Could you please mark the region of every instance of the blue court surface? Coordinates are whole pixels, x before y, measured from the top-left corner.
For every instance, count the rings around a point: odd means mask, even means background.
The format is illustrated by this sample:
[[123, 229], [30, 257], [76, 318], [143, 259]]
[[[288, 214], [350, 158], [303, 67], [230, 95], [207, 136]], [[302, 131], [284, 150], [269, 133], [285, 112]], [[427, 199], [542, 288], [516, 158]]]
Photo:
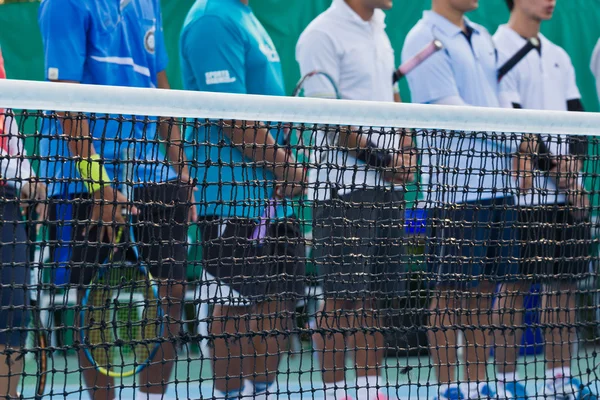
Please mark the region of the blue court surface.
[[[434, 397], [435, 379], [428, 356], [404, 358], [388, 358], [383, 375], [388, 385], [386, 391], [390, 399], [430, 399]], [[309, 350], [301, 354], [282, 360], [277, 382], [269, 399], [289, 399], [294, 400], [309, 399], [318, 400], [323, 399], [322, 383], [317, 366]], [[197, 353], [191, 352], [184, 355], [180, 354], [173, 380], [164, 399], [213, 399], [210, 364]], [[77, 361], [73, 354], [57, 354], [51, 361], [48, 386], [44, 398], [65, 399], [88, 399], [89, 395], [86, 391]], [[589, 383], [593, 391], [600, 392], [600, 356], [597, 348], [579, 349], [573, 365], [573, 372], [584, 383]], [[519, 372], [522, 378], [526, 378], [528, 391], [533, 399], [543, 385], [544, 371], [543, 355], [530, 356], [519, 359]], [[133, 380], [129, 378], [115, 383], [123, 388], [118, 390], [118, 398], [131, 400], [135, 399]], [[35, 376], [27, 376], [22, 391], [24, 398], [34, 398]], [[33, 360], [28, 360], [25, 367], [28, 373], [35, 374]], [[347, 364], [349, 371], [347, 378], [349, 386], [354, 381], [351, 364]], [[489, 367], [490, 382], [494, 379], [493, 368]], [[347, 393], [354, 397], [354, 392], [350, 388]]]

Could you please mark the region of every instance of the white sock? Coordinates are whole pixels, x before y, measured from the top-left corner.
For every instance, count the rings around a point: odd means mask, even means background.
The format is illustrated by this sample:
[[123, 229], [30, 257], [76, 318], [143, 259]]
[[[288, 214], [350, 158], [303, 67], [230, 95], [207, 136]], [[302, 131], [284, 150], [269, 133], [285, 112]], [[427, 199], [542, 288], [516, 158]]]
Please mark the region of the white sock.
[[549, 385], [558, 390], [562, 389], [566, 383], [571, 377], [571, 371], [570, 367], [558, 367], [560, 368], [547, 369], [545, 373], [546, 379], [546, 384]]
[[[232, 390], [227, 393], [214, 389], [213, 391], [215, 400], [216, 399], [222, 400], [225, 399], [238, 399], [240, 396], [240, 390]], [[252, 397], [248, 397], [246, 398], [250, 398]], [[137, 399], [140, 400], [142, 399]]]
[[357, 393], [357, 399], [363, 399], [368, 400], [376, 397], [378, 392], [379, 376], [367, 376], [365, 377], [360, 377], [356, 379]]
[[339, 400], [343, 399], [347, 397], [346, 384], [345, 380], [333, 383], [324, 383], [324, 400]]
[[167, 398], [165, 394], [157, 394], [142, 392], [139, 390], [137, 390], [136, 395], [136, 400], [166, 400]]
[[467, 396], [470, 399], [478, 399], [482, 396], [479, 394], [481, 394], [483, 387], [487, 385], [487, 383], [485, 382], [469, 382], [466, 384]]
[[497, 380], [500, 383], [518, 382], [520, 379], [517, 372], [515, 371], [516, 372], [498, 373], [496, 374]]

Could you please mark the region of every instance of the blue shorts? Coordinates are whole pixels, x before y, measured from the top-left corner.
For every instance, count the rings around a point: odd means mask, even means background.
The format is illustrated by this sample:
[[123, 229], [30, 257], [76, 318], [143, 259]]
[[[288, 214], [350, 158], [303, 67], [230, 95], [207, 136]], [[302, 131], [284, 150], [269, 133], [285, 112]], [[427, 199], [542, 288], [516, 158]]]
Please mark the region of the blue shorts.
[[0, 245], [1, 267], [1, 287], [0, 287], [2, 302], [0, 306], [0, 346], [21, 347], [25, 344], [29, 319], [29, 297], [25, 286], [29, 283], [28, 253], [27, 237], [20, 211], [19, 200], [14, 189], [7, 187], [0, 187], [0, 214], [1, 218], [0, 222], [1, 240]]
[[481, 281], [496, 282], [518, 279], [520, 255], [517, 222], [518, 215], [513, 196], [494, 199], [454, 204], [435, 210], [429, 218], [427, 248], [428, 281], [436, 284], [469, 287], [477, 287]]

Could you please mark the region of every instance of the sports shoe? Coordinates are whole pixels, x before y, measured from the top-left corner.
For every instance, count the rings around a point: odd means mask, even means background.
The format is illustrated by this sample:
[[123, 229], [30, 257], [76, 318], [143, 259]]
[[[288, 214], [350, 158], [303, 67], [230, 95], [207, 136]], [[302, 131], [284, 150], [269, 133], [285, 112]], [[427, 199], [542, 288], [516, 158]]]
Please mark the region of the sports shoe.
[[499, 382], [497, 386], [498, 391], [498, 395], [497, 397], [501, 400], [528, 400], [528, 397], [525, 386], [520, 382], [516, 382]]
[[588, 385], [583, 385], [579, 379], [575, 378], [558, 378], [553, 381], [550, 381], [545, 384], [541, 395], [547, 400], [599, 400], [598, 395], [592, 392]]
[[433, 400], [465, 400], [466, 398], [460, 389], [461, 388], [455, 387], [457, 386], [453, 386], [448, 388], [445, 392], [440, 395], [433, 398]]
[[464, 390], [467, 394], [466, 400], [497, 400], [498, 398], [496, 391], [491, 388], [487, 383], [482, 382], [477, 385], [477, 389], [473, 390], [468, 390], [469, 384], [464, 384]]

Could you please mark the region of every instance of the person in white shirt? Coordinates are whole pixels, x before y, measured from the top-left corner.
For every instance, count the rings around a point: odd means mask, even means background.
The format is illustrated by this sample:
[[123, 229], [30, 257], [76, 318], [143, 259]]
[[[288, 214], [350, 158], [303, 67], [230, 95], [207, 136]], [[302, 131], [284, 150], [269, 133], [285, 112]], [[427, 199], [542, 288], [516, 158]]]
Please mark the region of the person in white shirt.
[[[517, 216], [514, 207], [514, 183], [510, 177], [512, 154], [517, 150], [518, 140], [501, 134], [469, 132], [468, 121], [464, 133], [444, 131], [422, 132], [416, 135], [423, 173], [431, 177], [424, 194], [429, 216], [428, 226], [436, 233], [429, 235], [427, 247], [429, 278], [438, 287], [431, 297], [428, 334], [429, 346], [439, 385], [435, 393], [435, 399], [477, 399], [494, 397], [494, 390], [487, 382], [486, 362], [491, 341], [479, 326], [492, 324], [489, 315], [496, 282], [515, 268], [509, 260], [519, 256], [513, 226]], [[413, 103], [487, 107], [499, 107], [496, 53], [491, 36], [485, 28], [469, 20], [464, 14], [478, 8], [478, 0], [432, 0], [432, 11], [425, 11], [422, 18], [408, 34], [402, 52], [404, 63], [437, 38], [444, 44], [444, 50], [433, 55], [407, 76]], [[458, 348], [457, 334], [459, 326], [473, 326], [464, 330], [466, 371], [461, 386], [457, 382]]]
[[600, 40], [599, 38], [598, 42], [595, 47], [591, 60], [591, 68], [592, 72], [596, 79], [596, 85], [598, 96], [599, 101], [600, 99]]
[[[596, 398], [589, 387], [582, 385], [571, 369], [572, 345], [577, 339], [575, 331], [577, 279], [587, 278], [590, 272], [588, 259], [592, 234], [586, 220], [589, 204], [581, 176], [582, 162], [587, 153], [587, 142], [585, 138], [562, 135], [524, 135], [515, 164], [520, 191], [518, 199], [520, 236], [522, 244], [519, 277], [525, 278], [517, 289], [513, 285], [510, 291], [501, 290], [502, 294], [495, 305], [496, 326], [519, 327], [523, 325], [523, 295], [529, 292], [532, 276], [542, 283], [544, 296], [541, 324], [554, 329], [544, 329], [545, 341], [546, 383], [542, 395], [547, 399], [585, 399]], [[538, 38], [540, 47], [531, 52], [502, 79], [500, 86], [500, 99], [503, 106], [516, 108], [584, 112], [576, 82], [575, 71], [568, 53], [540, 33], [541, 23], [552, 18], [557, 0], [505, 0], [511, 12], [509, 23], [500, 26], [494, 37], [500, 65], [523, 47], [530, 38]], [[500, 398], [526, 399], [525, 383], [516, 372], [518, 347], [521, 343], [522, 329], [503, 330], [495, 330], [495, 356]]]
[[[382, 328], [376, 307], [377, 299], [395, 296], [404, 289], [405, 271], [402, 265], [402, 231], [404, 212], [403, 184], [412, 179], [412, 168], [416, 163], [411, 134], [401, 129], [373, 127], [364, 129], [343, 127], [335, 132], [319, 132], [314, 143], [313, 167], [309, 172], [309, 200], [314, 202], [313, 254], [321, 277], [325, 298], [323, 307], [316, 319], [317, 331], [312, 337], [322, 365], [326, 400], [350, 399], [349, 391], [357, 387], [357, 398], [361, 400], [388, 399], [378, 387], [384, 353], [384, 336], [376, 328]], [[332, 6], [308, 25], [297, 43], [296, 56], [302, 75], [318, 70], [330, 75], [342, 99], [391, 102], [399, 99], [392, 80], [394, 69], [394, 52], [385, 31], [385, 15], [382, 10], [392, 8], [392, 0], [334, 0]], [[306, 81], [304, 88], [305, 96], [335, 98], [337, 92], [327, 78], [318, 75]], [[349, 343], [353, 343], [356, 371], [356, 384], [346, 381], [344, 369]]]

